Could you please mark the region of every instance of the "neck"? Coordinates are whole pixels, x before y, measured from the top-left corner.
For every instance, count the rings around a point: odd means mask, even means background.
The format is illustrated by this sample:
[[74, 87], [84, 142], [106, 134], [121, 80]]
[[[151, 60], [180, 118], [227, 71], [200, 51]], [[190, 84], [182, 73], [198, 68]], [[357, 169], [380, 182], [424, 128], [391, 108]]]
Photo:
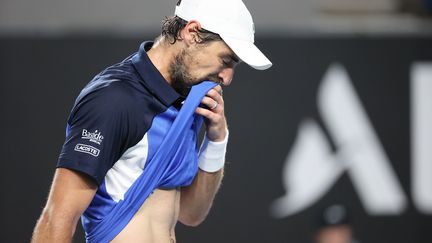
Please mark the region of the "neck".
[[159, 71], [167, 82], [171, 85], [172, 81], [169, 71], [170, 66], [177, 52], [178, 47], [177, 42], [174, 44], [170, 44], [166, 41], [164, 37], [161, 37], [156, 40], [152, 47], [147, 53], [149, 58], [153, 64]]

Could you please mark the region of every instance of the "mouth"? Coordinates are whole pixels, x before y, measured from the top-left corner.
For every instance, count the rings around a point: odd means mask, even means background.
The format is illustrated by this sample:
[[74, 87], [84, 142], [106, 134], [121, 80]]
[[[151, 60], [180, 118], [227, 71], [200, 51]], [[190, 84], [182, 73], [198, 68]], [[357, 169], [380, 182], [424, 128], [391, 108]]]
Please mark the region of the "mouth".
[[205, 80], [211, 81], [218, 84], [218, 85], [222, 85], [223, 83], [223, 79], [222, 81], [219, 77], [215, 76], [210, 76], [208, 77], [202, 81], [206, 81]]

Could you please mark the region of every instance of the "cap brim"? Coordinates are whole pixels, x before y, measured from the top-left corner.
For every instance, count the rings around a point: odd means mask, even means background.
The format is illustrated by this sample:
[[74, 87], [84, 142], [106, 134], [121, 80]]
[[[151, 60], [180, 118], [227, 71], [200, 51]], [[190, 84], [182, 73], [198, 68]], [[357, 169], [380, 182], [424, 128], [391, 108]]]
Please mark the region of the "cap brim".
[[270, 68], [272, 65], [271, 61], [256, 47], [254, 43], [249, 42], [228, 37], [225, 37], [221, 35], [221, 37], [225, 42], [233, 51], [240, 59], [255, 69], [260, 70], [264, 70]]

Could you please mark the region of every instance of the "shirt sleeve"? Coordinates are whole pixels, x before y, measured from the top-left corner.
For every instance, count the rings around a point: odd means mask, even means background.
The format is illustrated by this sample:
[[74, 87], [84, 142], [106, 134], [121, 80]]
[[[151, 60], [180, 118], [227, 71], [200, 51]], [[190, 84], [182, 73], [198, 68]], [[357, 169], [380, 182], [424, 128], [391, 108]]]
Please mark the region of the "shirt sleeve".
[[67, 168], [82, 172], [92, 177], [99, 186], [102, 183], [107, 172], [120, 157], [124, 152], [127, 144], [130, 122], [130, 109], [128, 104], [131, 98], [124, 90], [107, 87], [88, 94], [76, 102], [68, 121], [66, 132], [66, 138], [59, 157], [57, 168]]

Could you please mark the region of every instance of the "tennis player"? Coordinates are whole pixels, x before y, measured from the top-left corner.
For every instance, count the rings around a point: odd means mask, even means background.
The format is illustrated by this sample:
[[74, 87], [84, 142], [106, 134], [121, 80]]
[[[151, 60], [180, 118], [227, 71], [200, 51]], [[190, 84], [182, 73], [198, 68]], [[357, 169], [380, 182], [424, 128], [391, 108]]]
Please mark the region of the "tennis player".
[[[251, 15], [241, 0], [184, 0], [177, 3], [174, 16], [166, 19], [162, 27], [162, 34], [153, 41], [143, 41], [138, 51], [119, 63], [107, 68], [97, 75], [79, 94], [67, 122], [66, 137], [59, 159], [47, 202], [34, 230], [32, 242], [71, 242], [80, 217], [86, 236], [86, 242], [154, 242], [163, 243], [176, 241], [174, 229], [177, 221], [190, 226], [197, 226], [206, 218], [222, 179], [229, 133], [225, 116], [222, 86], [228, 86], [232, 81], [236, 65], [242, 61], [256, 69], [263, 70], [273, 65], [254, 44], [254, 25]], [[201, 146], [195, 146], [203, 118], [206, 134]]]

